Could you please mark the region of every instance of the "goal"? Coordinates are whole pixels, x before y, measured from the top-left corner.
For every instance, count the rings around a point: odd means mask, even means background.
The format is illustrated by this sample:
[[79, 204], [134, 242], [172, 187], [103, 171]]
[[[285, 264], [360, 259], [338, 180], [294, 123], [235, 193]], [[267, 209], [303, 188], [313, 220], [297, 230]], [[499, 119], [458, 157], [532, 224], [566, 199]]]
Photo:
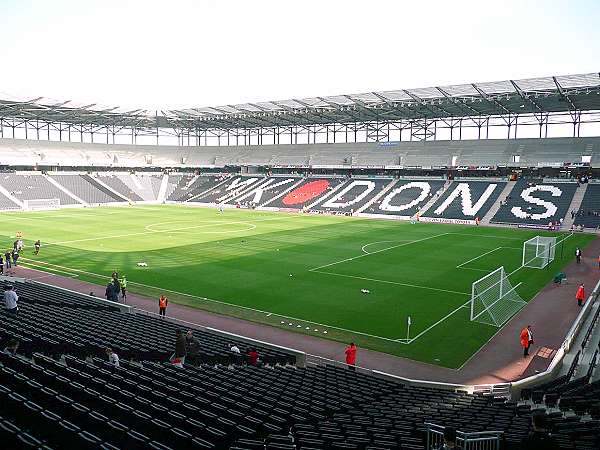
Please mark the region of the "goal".
[[477, 322], [500, 327], [521, 309], [525, 306], [526, 302], [520, 297], [516, 290], [520, 283], [513, 287], [506, 274], [503, 266], [502, 266], [472, 284], [470, 320]]
[[532, 268], [543, 269], [554, 260], [556, 245], [556, 237], [547, 237], [537, 236], [526, 241], [523, 245], [522, 266]]
[[32, 211], [35, 210], [43, 210], [56, 209], [60, 208], [60, 199], [56, 198], [52, 198], [50, 199], [38, 199], [24, 200], [24, 209]]

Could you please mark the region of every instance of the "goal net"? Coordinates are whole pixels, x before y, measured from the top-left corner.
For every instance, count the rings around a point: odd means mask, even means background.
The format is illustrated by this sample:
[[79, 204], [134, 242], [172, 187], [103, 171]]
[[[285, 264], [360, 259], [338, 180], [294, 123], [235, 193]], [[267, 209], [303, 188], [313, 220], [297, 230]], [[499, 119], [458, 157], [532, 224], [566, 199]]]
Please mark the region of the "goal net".
[[499, 327], [505, 323], [527, 303], [519, 296], [516, 290], [520, 283], [513, 287], [505, 273], [504, 267], [500, 267], [472, 284], [471, 307], [470, 320]]
[[56, 209], [60, 208], [60, 199], [56, 198], [49, 199], [38, 199], [24, 200], [24, 210], [41, 210]]
[[524, 242], [523, 247], [522, 266], [532, 268], [543, 269], [554, 260], [556, 245], [556, 237], [547, 237], [537, 236]]

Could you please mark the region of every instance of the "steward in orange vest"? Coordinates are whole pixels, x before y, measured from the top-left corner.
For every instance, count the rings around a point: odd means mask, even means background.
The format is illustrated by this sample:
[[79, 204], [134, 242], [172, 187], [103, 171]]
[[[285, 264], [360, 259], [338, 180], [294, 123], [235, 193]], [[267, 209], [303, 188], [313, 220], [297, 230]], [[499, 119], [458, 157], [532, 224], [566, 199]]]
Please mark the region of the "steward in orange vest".
[[533, 336], [531, 332], [531, 326], [529, 325], [523, 329], [522, 330], [520, 334], [520, 341], [521, 345], [523, 348], [523, 357], [527, 357], [529, 353], [529, 349], [531, 345], [533, 342]]
[[165, 317], [166, 313], [166, 309], [168, 305], [168, 300], [166, 296], [162, 295], [161, 295], [159, 299], [159, 314], [160, 316]]

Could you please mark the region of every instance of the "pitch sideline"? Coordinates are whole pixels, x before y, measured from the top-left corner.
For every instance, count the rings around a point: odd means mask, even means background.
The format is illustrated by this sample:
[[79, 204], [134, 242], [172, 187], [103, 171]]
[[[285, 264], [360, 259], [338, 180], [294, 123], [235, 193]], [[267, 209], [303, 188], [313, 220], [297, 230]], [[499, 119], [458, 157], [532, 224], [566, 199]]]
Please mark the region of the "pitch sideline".
[[[202, 300], [255, 312], [267, 315], [274, 315], [278, 317], [304, 323], [337, 330], [349, 333], [361, 335], [377, 339], [404, 344], [406, 342], [399, 342], [398, 340], [347, 329], [303, 319], [279, 314], [245, 306], [238, 305], [220, 300], [213, 299], [168, 289], [131, 281], [127, 280], [129, 284], [145, 287], [183, 296]], [[54, 267], [69, 270], [71, 273], [76, 272], [100, 278], [108, 279], [108, 275], [102, 275], [82, 270], [43, 261], [32, 260], [28, 258], [23, 257], [20, 259], [26, 261], [22, 265], [27, 268], [27, 265], [35, 265], [28, 262], [33, 261], [37, 263], [42, 263], [47, 266], [47, 269], [57, 272], [70, 273], [53, 268]], [[42, 264], [38, 264], [39, 267], [44, 267]]]

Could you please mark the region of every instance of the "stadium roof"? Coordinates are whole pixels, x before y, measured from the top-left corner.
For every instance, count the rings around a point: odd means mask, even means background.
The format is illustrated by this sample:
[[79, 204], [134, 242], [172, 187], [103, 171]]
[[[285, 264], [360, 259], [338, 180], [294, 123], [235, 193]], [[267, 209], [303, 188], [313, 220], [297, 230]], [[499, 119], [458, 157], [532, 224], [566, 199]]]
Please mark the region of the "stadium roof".
[[117, 107], [106, 107], [95, 104], [80, 105], [70, 101], [57, 101], [44, 98], [24, 99], [0, 99], [0, 118], [9, 118], [81, 125], [147, 128], [163, 127], [187, 129], [226, 129], [302, 126], [338, 123], [407, 121], [411, 120], [521, 115], [526, 114], [569, 113], [600, 110], [600, 73], [594, 73], [432, 87], [272, 101], [208, 107], [168, 110], [156, 112], [141, 109], [127, 110]]

